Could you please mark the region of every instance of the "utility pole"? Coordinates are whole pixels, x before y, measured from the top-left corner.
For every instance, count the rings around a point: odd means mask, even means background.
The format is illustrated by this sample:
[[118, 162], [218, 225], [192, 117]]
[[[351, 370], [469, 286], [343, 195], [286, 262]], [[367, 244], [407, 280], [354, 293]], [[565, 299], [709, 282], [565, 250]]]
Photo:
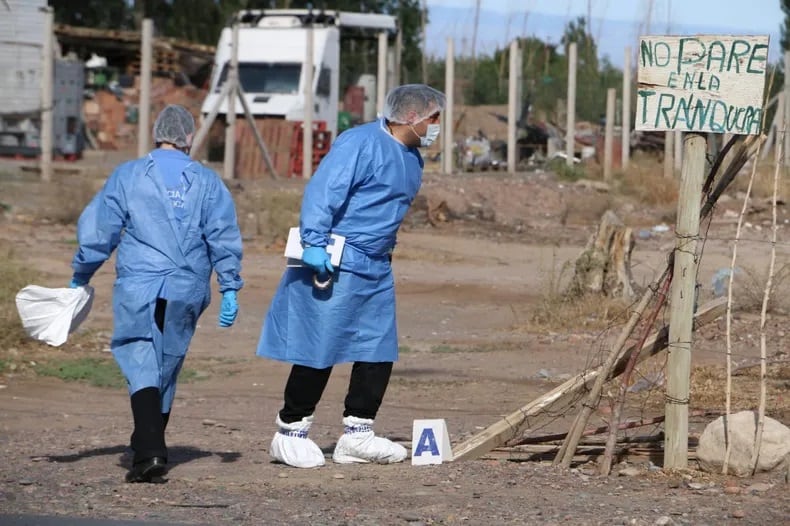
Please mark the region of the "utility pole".
[[631, 63], [631, 49], [629, 45], [625, 50], [624, 63], [623, 89], [622, 110], [622, 168], [625, 173], [628, 170], [630, 161], [631, 107], [632, 74]]
[[140, 91], [138, 115], [138, 157], [142, 157], [150, 150], [151, 142], [151, 91], [153, 59], [152, 58], [153, 36], [153, 19], [147, 18], [142, 21], [141, 55], [140, 76]]
[[422, 83], [427, 85], [427, 56], [426, 43], [427, 39], [426, 32], [426, 21], [427, 11], [426, 0], [422, 0], [420, 12], [421, 18], [421, 65]]
[[444, 140], [444, 147], [442, 153], [442, 162], [444, 169], [444, 173], [449, 175], [453, 173], [454, 167], [453, 149], [454, 141], [454, 111], [455, 60], [454, 41], [451, 36], [447, 41], [446, 45], [447, 49], [445, 73], [445, 87], [446, 105], [444, 113], [444, 123], [445, 127], [443, 136]]
[[573, 166], [575, 157], [575, 120], [577, 57], [577, 42], [570, 42], [568, 48], [568, 76], [567, 99], [566, 132], [566, 164], [569, 168]]
[[312, 21], [307, 29], [307, 38], [305, 62], [304, 110], [303, 123], [303, 154], [302, 176], [305, 181], [309, 180], [312, 176], [313, 170], [313, 95], [314, 71], [314, 33]]
[[474, 19], [474, 23], [472, 36], [471, 49], [471, 56], [473, 68], [476, 64], [476, 48], [478, 29], [479, 22], [480, 4], [480, 0], [476, 0]]
[[42, 63], [41, 122], [41, 151], [40, 168], [42, 181], [49, 182], [52, 176], [53, 137], [54, 131], [53, 127], [54, 93], [54, 36], [53, 32], [54, 14], [52, 8], [46, 8], [45, 20], [43, 32]]
[[516, 143], [516, 137], [518, 97], [518, 81], [519, 55], [519, 43], [518, 39], [514, 39], [510, 45], [508, 95], [507, 148], [507, 168], [509, 173], [515, 174], [517, 170], [518, 158], [518, 153]]
[[378, 35], [378, 54], [377, 77], [377, 112], [383, 112], [387, 88], [387, 66], [388, 38], [386, 32], [380, 32]]
[[[226, 179], [233, 179], [235, 170], [235, 155], [236, 135], [235, 131], [236, 119], [236, 105], [237, 93], [234, 89], [227, 100], [228, 105], [226, 115], [225, 145], [223, 171], [223, 177]], [[238, 22], [232, 26], [232, 43], [230, 67], [228, 68], [227, 80], [232, 86], [237, 86], [239, 82], [238, 77], [238, 51], [239, 33]]]

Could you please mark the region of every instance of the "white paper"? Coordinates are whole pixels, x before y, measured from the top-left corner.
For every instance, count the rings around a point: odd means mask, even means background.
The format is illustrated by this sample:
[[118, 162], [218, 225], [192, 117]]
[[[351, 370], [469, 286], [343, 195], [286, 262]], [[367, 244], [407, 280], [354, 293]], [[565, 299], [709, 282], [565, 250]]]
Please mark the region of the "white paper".
[[[287, 266], [296, 267], [303, 266], [302, 258], [303, 250], [299, 228], [294, 227], [289, 229], [284, 255], [288, 259]], [[339, 268], [346, 237], [334, 234], [331, 234], [329, 244], [326, 249], [330, 257], [330, 262], [335, 268]]]

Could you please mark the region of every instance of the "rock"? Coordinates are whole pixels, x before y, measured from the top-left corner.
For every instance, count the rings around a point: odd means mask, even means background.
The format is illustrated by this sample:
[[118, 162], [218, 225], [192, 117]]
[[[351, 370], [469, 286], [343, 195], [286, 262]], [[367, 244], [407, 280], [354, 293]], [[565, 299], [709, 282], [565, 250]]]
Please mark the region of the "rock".
[[765, 483], [755, 483], [745, 488], [744, 493], [761, 493], [770, 490], [773, 486], [773, 484]]
[[732, 512], [732, 517], [735, 518], [740, 519], [745, 517], [745, 511], [741, 509], [737, 509]]
[[687, 484], [688, 488], [694, 490], [701, 490], [706, 488], [708, 486], [705, 484], [696, 482], [692, 482]]
[[723, 490], [725, 494], [734, 495], [738, 495], [741, 491], [741, 489], [737, 486], [726, 486]]
[[618, 476], [633, 477], [638, 476], [641, 474], [641, 470], [635, 467], [626, 467], [618, 472]]
[[661, 516], [663, 517], [659, 517], [654, 523], [654, 526], [670, 526], [674, 524], [674, 522], [671, 517], [667, 516]]
[[341, 473], [337, 473], [333, 475], [334, 480], [335, 479], [344, 479], [345, 477], [345, 475]]
[[[743, 411], [729, 416], [727, 424], [731, 446], [731, 452], [728, 467], [729, 473], [742, 477], [750, 476], [752, 472], [752, 457], [757, 416], [754, 411]], [[771, 418], [766, 416], [761, 446], [756, 471], [761, 472], [773, 470], [780, 466], [790, 457], [790, 428]], [[697, 452], [697, 456], [701, 469], [713, 473], [721, 473], [725, 454], [725, 415], [708, 424], [700, 437]]]
[[216, 426], [217, 424], [218, 423], [214, 420], [209, 419], [205, 419], [202, 421], [202, 425], [207, 426]]

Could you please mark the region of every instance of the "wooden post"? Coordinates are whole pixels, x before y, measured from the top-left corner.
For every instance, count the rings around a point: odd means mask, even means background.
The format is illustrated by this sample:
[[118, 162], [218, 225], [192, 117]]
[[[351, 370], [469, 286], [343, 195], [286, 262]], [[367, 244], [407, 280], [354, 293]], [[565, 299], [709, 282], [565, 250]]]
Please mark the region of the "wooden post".
[[568, 47], [568, 76], [567, 99], [566, 134], [566, 165], [572, 167], [574, 163], [575, 149], [575, 116], [576, 94], [577, 51], [577, 43], [571, 42]]
[[519, 67], [518, 58], [518, 40], [514, 39], [511, 43], [509, 52], [510, 54], [508, 84], [507, 144], [507, 168], [509, 173], [515, 174], [517, 170], [518, 158], [518, 153], [516, 143], [516, 134], [518, 98], [518, 71]]
[[[785, 70], [784, 87], [785, 100], [784, 109], [784, 124], [790, 123], [790, 49], [784, 53], [784, 72]], [[786, 167], [790, 166], [790, 133], [784, 133], [784, 154], [783, 158], [784, 166]]]
[[378, 35], [378, 53], [377, 76], [377, 110], [379, 113], [383, 112], [384, 108], [387, 86], [387, 80], [386, 76], [387, 66], [387, 36], [386, 32], [380, 32]]
[[674, 143], [674, 155], [673, 159], [674, 163], [674, 171], [675, 177], [679, 177], [682, 169], [683, 151], [683, 132], [679, 131], [675, 131], [673, 139]]
[[142, 23], [141, 57], [140, 74], [140, 94], [138, 108], [138, 157], [143, 157], [151, 149], [151, 99], [153, 59], [152, 55], [153, 45], [153, 20], [149, 18], [145, 18]]
[[621, 165], [624, 172], [629, 168], [630, 159], [631, 108], [632, 73], [631, 62], [631, 47], [626, 47], [624, 57], [623, 84], [622, 88], [623, 92], [622, 103], [622, 156]]
[[443, 172], [448, 175], [453, 173], [454, 167], [453, 149], [454, 141], [454, 116], [453, 112], [454, 100], [454, 42], [452, 38], [447, 38], [447, 44], [445, 78], [445, 87], [446, 105], [444, 113], [444, 124], [442, 160]]
[[395, 61], [393, 73], [393, 78], [391, 83], [394, 88], [401, 84], [402, 68], [403, 40], [402, 30], [399, 26], [396, 36], [394, 58]]
[[42, 80], [41, 103], [41, 154], [40, 161], [41, 179], [45, 182], [51, 181], [52, 175], [53, 138], [54, 131], [53, 127], [54, 93], [54, 38], [53, 29], [54, 11], [50, 8], [46, 8], [42, 46]]
[[693, 320], [696, 300], [697, 253], [702, 185], [705, 171], [706, 141], [704, 135], [697, 133], [687, 133], [684, 142], [684, 160], [681, 175], [676, 231], [676, 243], [670, 301], [670, 317], [666, 399], [665, 411], [666, 417], [666, 437], [664, 461], [664, 469], [681, 469], [688, 466], [688, 412]]
[[609, 88], [607, 91], [606, 114], [604, 148], [604, 180], [609, 183], [612, 178], [613, 150], [614, 132], [615, 109], [616, 99], [616, 88]]
[[226, 80], [231, 86], [228, 94], [226, 118], [224, 161], [223, 166], [223, 179], [233, 179], [235, 170], [235, 153], [236, 139], [235, 134], [236, 112], [236, 101], [238, 94], [238, 21], [232, 26], [231, 59]]
[[663, 166], [665, 178], [674, 178], [674, 168], [673, 153], [674, 155], [673, 140], [674, 136], [673, 132], [667, 131], [665, 132]]
[[[777, 106], [774, 122], [775, 143], [774, 144], [775, 152], [779, 152], [780, 146], [784, 146], [784, 138], [788, 135], [785, 133], [786, 127], [787, 112], [786, 114], [787, 100], [786, 93], [782, 93], [778, 95]], [[782, 163], [783, 159], [776, 157], [776, 163]], [[769, 143], [766, 148], [767, 151], [771, 146]]]
[[305, 66], [304, 101], [303, 130], [302, 175], [303, 180], [307, 181], [312, 177], [313, 171], [313, 98], [314, 64], [314, 34], [312, 22], [311, 22], [306, 33], [307, 42], [306, 45]]

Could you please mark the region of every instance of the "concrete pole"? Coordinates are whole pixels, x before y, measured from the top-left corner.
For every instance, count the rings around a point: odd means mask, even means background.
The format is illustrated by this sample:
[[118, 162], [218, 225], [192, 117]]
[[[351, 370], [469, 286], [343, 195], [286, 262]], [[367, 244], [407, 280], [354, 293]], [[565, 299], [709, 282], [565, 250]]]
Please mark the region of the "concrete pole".
[[624, 61], [624, 71], [622, 91], [623, 92], [622, 105], [622, 157], [621, 164], [624, 172], [628, 169], [630, 161], [631, 106], [632, 75], [631, 60], [631, 46], [625, 48]]
[[153, 20], [149, 18], [145, 18], [142, 23], [141, 58], [140, 81], [140, 91], [138, 115], [138, 157], [143, 157], [151, 149], [151, 101], [153, 58]]
[[393, 88], [401, 84], [403, 43], [402, 31], [399, 27], [395, 43], [395, 52], [394, 56], [395, 60], [392, 83]]
[[454, 67], [455, 63], [454, 52], [454, 42], [452, 38], [448, 38], [446, 45], [445, 89], [446, 103], [444, 114], [444, 124], [442, 160], [443, 172], [449, 175], [453, 173], [454, 169], [453, 147], [454, 143], [454, 85], [455, 81], [454, 76]]
[[566, 135], [566, 165], [572, 167], [574, 163], [575, 149], [575, 128], [576, 84], [577, 62], [577, 44], [573, 42], [568, 45], [568, 75], [567, 98]]
[[609, 88], [607, 91], [606, 116], [604, 146], [604, 180], [609, 183], [612, 178], [613, 152], [614, 132], [615, 109], [616, 101], [616, 88]]
[[[785, 101], [784, 110], [784, 124], [787, 125], [790, 121], [790, 51], [785, 51], [784, 58], [785, 83], [784, 86]], [[790, 133], [784, 133], [784, 166], [786, 167], [790, 166]]]
[[51, 8], [47, 8], [43, 30], [42, 65], [41, 118], [41, 156], [40, 161], [41, 179], [45, 182], [51, 181], [52, 175], [53, 139], [54, 130], [53, 126], [54, 94], [54, 41], [53, 26], [54, 14]]
[[518, 61], [519, 49], [518, 40], [514, 39], [511, 43], [509, 53], [510, 57], [509, 64], [508, 89], [507, 140], [507, 168], [509, 173], [515, 174], [517, 170], [518, 158], [517, 151], [516, 138], [518, 98], [518, 75], [519, 65]]
[[[786, 134], [785, 109], [785, 93], [779, 93], [777, 100], [777, 107], [774, 119], [774, 130], [775, 134], [774, 147], [774, 158], [775, 166], [781, 166], [783, 159], [783, 144]], [[770, 149], [771, 145], [769, 142], [766, 146], [766, 152]]]
[[665, 178], [674, 178], [674, 160], [673, 162], [674, 152], [673, 143], [674, 133], [670, 131], [665, 131], [664, 150], [663, 166]]
[[[784, 93], [778, 94], [776, 114], [774, 120], [774, 126], [775, 140], [773, 146], [775, 149], [775, 159], [777, 164], [783, 163], [783, 159], [777, 156], [784, 139], [786, 128], [786, 120], [785, 122], [786, 115], [785, 111], [786, 105], [786, 94]], [[770, 143], [766, 149], [770, 148]]]
[[238, 23], [234, 23], [232, 30], [231, 53], [231, 60], [226, 81], [231, 87], [228, 94], [226, 118], [225, 143], [223, 173], [224, 179], [233, 179], [235, 171], [235, 153], [236, 139], [235, 135], [236, 113], [236, 100], [239, 92], [238, 88]]
[[678, 178], [682, 170], [683, 150], [683, 133], [677, 130], [674, 134], [674, 168], [675, 176]]
[[306, 181], [312, 177], [313, 171], [313, 112], [314, 114], [313, 101], [314, 65], [314, 33], [312, 24], [308, 27], [307, 34], [307, 38], [305, 62], [304, 99], [303, 134], [303, 151], [302, 178]]
[[378, 35], [378, 53], [377, 76], [377, 110], [379, 113], [383, 112], [385, 102], [387, 83], [386, 73], [387, 71], [387, 36], [386, 32], [380, 32]]
[[685, 469], [688, 463], [688, 413], [693, 321], [696, 299], [697, 255], [696, 251], [699, 232], [700, 205], [705, 168], [706, 141], [704, 135], [696, 133], [687, 133], [684, 140], [684, 162], [682, 168], [676, 230], [676, 246], [670, 296], [670, 315], [665, 415], [666, 419], [665, 427], [666, 435], [664, 462], [664, 469]]

